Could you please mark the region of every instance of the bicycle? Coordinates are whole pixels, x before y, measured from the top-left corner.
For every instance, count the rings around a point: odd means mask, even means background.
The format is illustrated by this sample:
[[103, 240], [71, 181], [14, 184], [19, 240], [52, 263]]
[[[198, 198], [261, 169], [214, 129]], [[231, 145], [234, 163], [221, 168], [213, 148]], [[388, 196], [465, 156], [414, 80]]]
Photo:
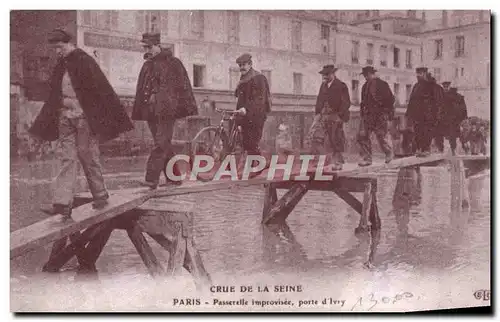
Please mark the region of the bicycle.
[[[208, 155], [214, 158], [215, 163], [221, 162], [229, 155], [233, 154], [239, 156], [243, 152], [242, 143], [242, 131], [241, 126], [237, 125], [236, 118], [240, 112], [221, 109], [216, 108], [215, 111], [222, 114], [222, 118], [218, 126], [209, 126], [202, 129], [197, 133], [191, 143], [191, 157], [193, 158], [197, 155]], [[229, 124], [229, 130], [227, 133], [224, 125], [227, 121]]]

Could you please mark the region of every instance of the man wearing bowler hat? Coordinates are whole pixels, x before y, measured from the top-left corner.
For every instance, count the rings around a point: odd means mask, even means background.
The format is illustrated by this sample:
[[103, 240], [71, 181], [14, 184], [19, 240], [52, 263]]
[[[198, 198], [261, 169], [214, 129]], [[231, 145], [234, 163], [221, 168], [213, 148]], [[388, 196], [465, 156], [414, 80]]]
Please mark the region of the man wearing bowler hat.
[[[152, 189], [157, 189], [162, 171], [165, 173], [167, 183], [181, 183], [169, 178], [165, 169], [168, 162], [174, 155], [172, 140], [175, 122], [178, 119], [197, 114], [198, 110], [188, 74], [181, 61], [169, 50], [161, 47], [159, 33], [144, 33], [142, 39], [142, 43], [145, 50], [145, 61], [139, 75], [132, 115], [132, 119], [136, 120], [147, 121], [154, 141], [154, 146], [147, 161], [145, 180], [140, 183]], [[178, 169], [175, 165], [173, 171], [176, 176], [181, 175]]]
[[314, 120], [309, 132], [308, 137], [311, 153], [318, 155], [322, 155], [326, 154], [325, 147], [325, 142], [328, 142], [327, 146], [332, 152], [333, 171], [341, 170], [344, 162], [342, 154], [345, 147], [345, 136], [343, 128], [343, 123], [349, 121], [350, 98], [347, 85], [338, 79], [335, 74], [337, 70], [334, 65], [325, 65], [319, 73], [322, 75], [323, 81], [319, 91], [316, 103]]
[[430, 76], [426, 67], [418, 67], [416, 70], [417, 83], [413, 87], [410, 96], [406, 116], [413, 127], [415, 134], [416, 157], [425, 157], [430, 155], [430, 150], [432, 139], [434, 135], [439, 106], [442, 101], [442, 89]]
[[361, 103], [360, 108], [361, 118], [359, 131], [357, 137], [357, 141], [360, 147], [360, 152], [362, 159], [359, 163], [360, 166], [367, 166], [372, 164], [372, 151], [370, 137], [371, 133], [374, 132], [381, 148], [385, 155], [385, 162], [388, 163], [392, 160], [393, 156], [392, 148], [388, 142], [387, 138], [388, 130], [388, 122], [394, 118], [394, 106], [395, 98], [387, 82], [376, 76], [376, 70], [371, 66], [367, 66], [362, 69], [362, 74], [366, 80], [362, 87]]
[[71, 216], [73, 194], [77, 181], [78, 161], [81, 163], [92, 195], [94, 208], [101, 208], [105, 206], [109, 197], [107, 190], [105, 186], [100, 163], [99, 143], [116, 138], [121, 133], [131, 130], [133, 126], [117, 95], [98, 65], [92, 57], [74, 45], [70, 34], [61, 29], [55, 29], [48, 35], [48, 41], [56, 50], [59, 58], [50, 79], [50, 91], [47, 100], [28, 132], [47, 141], [59, 140], [59, 150], [61, 157], [61, 164], [60, 171], [56, 179], [52, 204], [41, 207], [43, 211], [50, 214], [60, 214], [67, 218]]
[[[235, 95], [237, 98], [237, 104], [236, 109], [240, 112], [240, 117], [236, 120], [242, 129], [242, 140], [243, 148], [248, 155], [260, 155], [261, 153], [259, 146], [267, 115], [271, 110], [271, 96], [268, 81], [264, 75], [253, 68], [252, 56], [248, 53], [244, 53], [235, 60], [239, 67], [241, 75], [240, 80], [235, 91]], [[255, 176], [258, 172], [255, 172], [250, 175]]]

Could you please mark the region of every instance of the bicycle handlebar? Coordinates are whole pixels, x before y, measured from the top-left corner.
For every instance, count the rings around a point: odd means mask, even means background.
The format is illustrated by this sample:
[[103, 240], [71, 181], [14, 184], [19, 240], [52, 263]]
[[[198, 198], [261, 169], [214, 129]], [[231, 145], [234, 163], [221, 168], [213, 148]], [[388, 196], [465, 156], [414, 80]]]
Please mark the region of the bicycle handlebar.
[[229, 114], [232, 115], [236, 115], [240, 113], [236, 110], [228, 110], [216, 108], [215, 111], [221, 113]]

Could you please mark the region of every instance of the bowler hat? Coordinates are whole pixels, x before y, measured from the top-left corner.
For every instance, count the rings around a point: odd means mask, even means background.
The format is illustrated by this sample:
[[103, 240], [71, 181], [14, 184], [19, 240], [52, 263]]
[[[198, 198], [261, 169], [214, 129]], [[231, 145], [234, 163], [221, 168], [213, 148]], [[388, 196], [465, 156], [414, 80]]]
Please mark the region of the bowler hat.
[[51, 31], [48, 36], [48, 42], [50, 43], [54, 43], [61, 42], [68, 43], [72, 38], [72, 36], [67, 32], [62, 29], [61, 29], [58, 28]]
[[365, 66], [367, 67], [363, 67], [362, 70], [361, 75], [366, 75], [370, 73], [374, 73], [378, 71], [372, 66]]
[[142, 36], [141, 44], [142, 42], [144, 45], [148, 45], [150, 46], [155, 45], [159, 45], [160, 43], [160, 33], [144, 33]]
[[416, 73], [425, 73], [429, 70], [428, 69], [427, 67], [419, 67], [417, 68], [416, 69]]
[[243, 64], [251, 61], [252, 57], [249, 53], [244, 53], [236, 59], [236, 63], [239, 64]]
[[443, 87], [444, 86], [447, 86], [448, 84], [448, 86], [452, 83], [449, 81], [446, 81], [442, 82]]
[[323, 68], [319, 73], [323, 75], [326, 75], [334, 72], [339, 69], [335, 67], [332, 63], [331, 65], [327, 65], [323, 66]]

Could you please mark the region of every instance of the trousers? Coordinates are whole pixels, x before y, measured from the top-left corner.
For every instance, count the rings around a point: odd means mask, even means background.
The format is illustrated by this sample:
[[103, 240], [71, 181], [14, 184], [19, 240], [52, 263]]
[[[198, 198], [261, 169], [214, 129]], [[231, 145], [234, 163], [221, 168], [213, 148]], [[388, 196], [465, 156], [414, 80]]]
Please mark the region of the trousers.
[[[153, 148], [147, 160], [145, 181], [158, 184], [162, 171], [164, 171], [169, 160], [175, 155], [172, 143], [172, 139], [175, 125], [175, 119], [162, 120], [156, 119], [151, 119], [147, 122], [153, 138], [154, 144]], [[174, 167], [174, 174], [176, 171]]]
[[382, 117], [375, 119], [366, 119], [362, 118], [360, 124], [359, 130], [357, 136], [357, 141], [360, 148], [360, 154], [364, 161], [372, 161], [372, 151], [371, 138], [370, 140], [371, 133], [375, 133], [377, 139], [380, 147], [386, 156], [392, 153], [392, 148], [388, 141], [388, 130], [387, 121]]
[[108, 197], [108, 193], [104, 183], [100, 161], [99, 140], [91, 132], [90, 128], [86, 119], [83, 115], [76, 118], [69, 118], [63, 115], [59, 120], [59, 147], [58, 151], [60, 155], [61, 165], [61, 169], [55, 181], [56, 186], [53, 198], [53, 203], [66, 206], [72, 206], [74, 191], [77, 181], [78, 161], [81, 163], [93, 198], [96, 199]]
[[242, 134], [242, 142], [243, 148], [247, 153], [247, 155], [259, 155], [261, 154], [259, 146], [262, 137], [264, 125], [265, 125], [266, 117], [262, 117], [258, 119], [241, 119], [236, 122], [237, 125], [241, 126]]
[[430, 152], [430, 149], [434, 131], [434, 127], [430, 122], [416, 121], [414, 124], [415, 138], [415, 142], [416, 150], [420, 150], [422, 152], [426, 152], [424, 151]]
[[311, 153], [318, 155], [326, 155], [330, 150], [332, 154], [332, 161], [335, 163], [345, 163], [342, 154], [344, 152], [345, 140], [345, 136], [343, 128], [343, 122], [337, 114], [326, 114], [320, 113], [315, 116], [307, 137], [307, 144]]

